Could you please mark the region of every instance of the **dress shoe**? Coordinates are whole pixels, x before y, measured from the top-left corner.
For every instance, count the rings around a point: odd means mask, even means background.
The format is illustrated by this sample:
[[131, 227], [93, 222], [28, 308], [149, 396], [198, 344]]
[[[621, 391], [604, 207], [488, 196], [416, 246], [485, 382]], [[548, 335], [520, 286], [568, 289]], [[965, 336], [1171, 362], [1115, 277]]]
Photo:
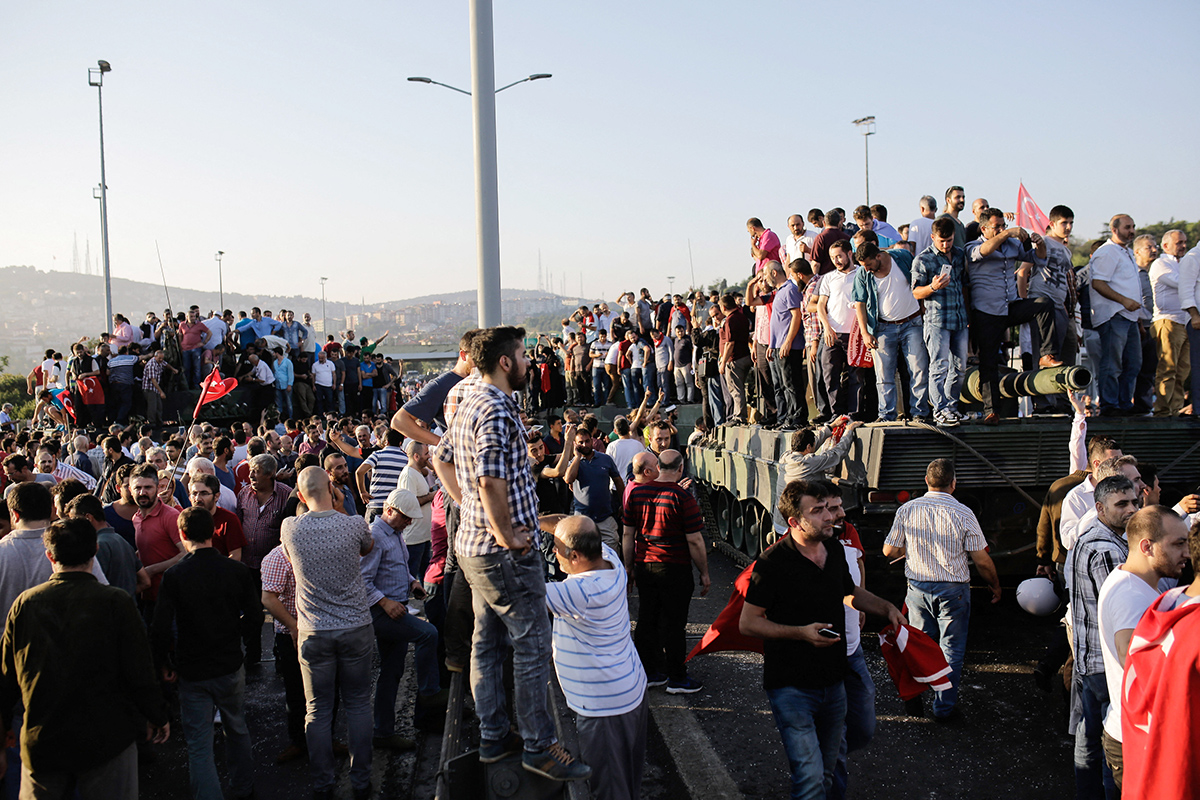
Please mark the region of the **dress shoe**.
[[284, 764], [298, 759], [307, 757], [307, 750], [295, 744], [291, 744], [279, 753], [276, 758], [276, 764]]
[[1039, 368], [1054, 368], [1063, 366], [1063, 362], [1049, 355], [1045, 355], [1040, 357], [1038, 364]]

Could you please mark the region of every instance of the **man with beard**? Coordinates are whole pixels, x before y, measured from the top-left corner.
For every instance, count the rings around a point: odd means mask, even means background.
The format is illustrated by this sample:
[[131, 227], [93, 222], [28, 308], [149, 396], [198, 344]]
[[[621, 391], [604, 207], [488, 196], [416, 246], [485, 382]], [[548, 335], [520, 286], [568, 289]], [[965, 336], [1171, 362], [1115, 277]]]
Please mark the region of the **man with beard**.
[[589, 517], [595, 522], [605, 544], [615, 549], [620, 546], [620, 533], [613, 515], [612, 490], [613, 485], [620, 496], [624, 494], [624, 482], [612, 458], [606, 454], [594, 451], [593, 440], [589, 431], [581, 430], [576, 433], [574, 444], [574, 455], [567, 468], [563, 479], [572, 489], [574, 497], [574, 513]]
[[[548, 453], [542, 433], [538, 429], [529, 433], [528, 451], [533, 473], [537, 480], [538, 516], [567, 514], [570, 502], [570, 491], [563, 479], [568, 465], [574, 457], [575, 447], [575, 425], [567, 425], [564, 429], [564, 449], [555, 457]], [[554, 555], [553, 537], [544, 537], [542, 544], [543, 554], [546, 558], [551, 577], [558, 581], [562, 577], [561, 567]]]
[[[476, 391], [465, 396], [435, 452], [434, 468], [447, 491], [461, 506], [461, 520], [454, 544], [462, 573], [474, 593], [475, 628], [470, 663], [471, 687], [480, 723], [479, 761], [492, 764], [521, 751], [523, 768], [554, 780], [587, 780], [592, 769], [574, 759], [556, 740], [554, 724], [547, 711], [547, 684], [551, 660], [549, 619], [546, 613], [544, 568], [539, 546], [536, 487], [528, 462], [524, 428], [513, 393], [525, 387], [530, 364], [524, 346], [525, 329], [507, 326], [484, 330], [471, 342], [474, 360], [482, 375]], [[509, 646], [515, 650], [513, 684], [520, 735], [512, 732], [504, 701], [503, 663]]]
[[143, 594], [143, 610], [148, 620], [152, 619], [159, 586], [164, 572], [183, 559], [186, 552], [181, 542], [177, 521], [180, 511], [162, 503], [158, 495], [158, 471], [152, 464], [142, 464], [133, 470], [130, 477], [131, 490], [138, 509], [134, 516], [135, 540], [140, 559], [152, 584]]
[[245, 545], [245, 539], [240, 521], [237, 515], [219, 506], [218, 499], [222, 485], [214, 475], [200, 474], [192, 477], [189, 487], [189, 497], [192, 507], [204, 508], [212, 516], [214, 529], [210, 545], [223, 555], [233, 560], [240, 561], [242, 549]]
[[1114, 475], [1099, 481], [1095, 489], [1096, 519], [1082, 534], [1070, 550], [1066, 565], [1071, 606], [1071, 625], [1074, 656], [1073, 695], [1078, 697], [1079, 718], [1075, 729], [1074, 763], [1077, 797], [1100, 800], [1106, 796], [1106, 786], [1115, 789], [1111, 772], [1104, 760], [1101, 740], [1103, 716], [1110, 703], [1100, 632], [1099, 595], [1108, 576], [1128, 559], [1129, 546], [1125, 538], [1127, 524], [1138, 510], [1138, 492], [1130, 479], [1122, 475]]
[[1167, 580], [1172, 587], [1180, 576], [1188, 557], [1188, 531], [1184, 522], [1175, 512], [1160, 505], [1152, 505], [1135, 513], [1126, 525], [1129, 552], [1124, 564], [1110, 573], [1101, 588], [1098, 600], [1099, 625], [1105, 675], [1110, 704], [1103, 723], [1102, 744], [1106, 761], [1111, 770], [1117, 790], [1121, 791], [1123, 765], [1121, 719], [1122, 689], [1125, 662], [1134, 630], [1146, 610], [1157, 600]]
[[884, 618], [891, 624], [902, 625], [906, 620], [896, 607], [855, 584], [848, 569], [844, 547], [834, 537], [833, 514], [828, 505], [827, 490], [817, 482], [795, 481], [787, 486], [780, 501], [789, 535], [756, 559], [740, 619], [740, 633], [764, 639], [764, 684], [791, 768], [792, 797], [819, 797], [831, 787], [844, 727], [846, 696], [843, 683], [847, 670], [844, 605]]

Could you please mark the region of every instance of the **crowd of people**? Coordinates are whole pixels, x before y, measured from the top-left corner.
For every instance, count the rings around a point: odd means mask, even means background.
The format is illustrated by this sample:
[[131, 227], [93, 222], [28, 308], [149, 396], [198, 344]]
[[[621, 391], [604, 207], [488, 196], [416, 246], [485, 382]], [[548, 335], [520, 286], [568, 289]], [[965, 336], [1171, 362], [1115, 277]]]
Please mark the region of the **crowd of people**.
[[[710, 590], [704, 516], [686, 468], [686, 447], [722, 423], [794, 429], [780, 468], [774, 526], [780, 540], [754, 562], [739, 622], [740, 633], [763, 641], [765, 690], [791, 766], [793, 797], [844, 797], [850, 753], [871, 741], [875, 695], [858, 636], [864, 613], [925, 632], [943, 651], [949, 676], [932, 700], [934, 721], [956, 721], [970, 609], [970, 562], [998, 600], [1002, 591], [977, 518], [955, 499], [954, 464], [941, 458], [928, 465], [926, 495], [900, 508], [882, 552], [905, 561], [907, 615], [866, 589], [862, 546], [827, 475], [846, 456], [859, 424], [908, 416], [954, 426], [970, 346], [978, 359], [984, 424], [1005, 413], [997, 383], [1007, 341], [1043, 368], [1071, 363], [1080, 348], [1096, 363], [1100, 414], [1185, 412], [1189, 400], [1188, 341], [1200, 323], [1192, 292], [1198, 255], [1172, 230], [1158, 259], [1121, 214], [1087, 266], [1075, 269], [1066, 246], [1074, 215], [1056, 205], [1046, 237], [1006, 225], [1005, 214], [977, 200], [974, 234], [959, 219], [965, 195], [951, 186], [943, 215], [926, 196], [918, 219], [896, 231], [882, 206], [856, 208], [848, 231], [840, 209], [792, 216], [785, 244], [755, 218], [747, 223], [755, 269], [744, 291], [653, 298], [647, 289], [564, 317], [561, 336], [540, 336], [529, 354], [521, 327], [467, 331], [454, 366], [409, 397], [394, 392], [403, 368], [374, 351], [380, 341], [319, 341], [291, 312], [200, 318], [199, 309], [136, 329], [120, 314], [93, 354], [80, 341], [65, 369], [54, 351], [28, 377], [48, 425], [0, 434], [4, 469], [0, 593], [7, 620], [0, 652], [0, 712], [20, 729], [22, 781], [30, 796], [137, 797], [137, 749], [166, 741], [177, 718], [187, 743], [192, 796], [223, 796], [213, 753], [214, 716], [221, 718], [230, 796], [254, 795], [253, 732], [245, 723], [246, 673], [261, 662], [264, 610], [272, 619], [275, 668], [284, 681], [288, 742], [277, 761], [308, 760], [316, 797], [331, 797], [343, 753], [356, 797], [370, 797], [373, 751], [415, 747], [397, 728], [441, 732], [451, 674], [466, 674], [479, 724], [481, 764], [517, 759], [524, 769], [555, 781], [588, 780], [597, 798], [640, 796], [650, 688], [688, 695], [705, 687], [685, 666], [689, 600]], [[1064, 669], [1074, 700], [1078, 797], [1138, 791], [1161, 780], [1172, 735], [1147, 721], [1186, 701], [1187, 681], [1162, 666], [1162, 640], [1134, 635], [1140, 624], [1185, 631], [1200, 583], [1160, 596], [1200, 547], [1186, 514], [1200, 512], [1200, 496], [1164, 509], [1152, 470], [1101, 437], [1086, 438], [1087, 411], [1073, 395], [1072, 473], [1052, 486], [1039, 527], [1039, 568], [1071, 601], [1064, 628], [1035, 674], [1043, 682]], [[223, 427], [200, 423], [173, 435], [155, 419], [170, 388], [196, 388], [213, 369], [256, 387], [250, 419]], [[579, 753], [560, 745], [546, 695], [551, 667], [578, 722]], [[702, 402], [704, 418], [682, 442], [675, 405]], [[417, 689], [409, 705], [397, 707], [409, 644], [413, 646]], [[1141, 661], [1136, 702], [1121, 712], [1122, 674]], [[627, 408], [606, 432], [592, 409], [621, 400]], [[1159, 357], [1149, 390], [1137, 383], [1143, 349]], [[148, 422], [130, 426], [139, 380]], [[332, 738], [339, 707], [347, 721], [347, 743]], [[636, 586], [639, 609], [634, 633], [626, 594]], [[1132, 333], [1152, 305], [1144, 342]], [[1027, 349], [1013, 329], [1030, 322]]]
[[349, 331], [321, 339], [307, 312], [299, 322], [291, 310], [281, 310], [276, 316], [257, 307], [235, 314], [229, 309], [202, 317], [199, 306], [192, 305], [187, 312], [147, 312], [143, 323], [135, 327], [122, 313], [114, 314], [111, 331], [101, 332], [90, 348], [88, 336], [70, 345], [70, 357], [51, 347], [26, 376], [27, 394], [38, 398], [32, 423], [100, 428], [112, 422], [127, 426], [134, 417], [155, 426], [187, 419], [163, 419], [169, 392], [197, 389], [215, 369], [222, 379], [232, 378], [252, 390], [248, 416], [257, 423], [263, 411], [273, 406], [280, 419], [328, 414], [381, 416], [395, 410], [398, 395], [403, 402], [404, 363], [375, 351], [389, 333], [372, 340]]

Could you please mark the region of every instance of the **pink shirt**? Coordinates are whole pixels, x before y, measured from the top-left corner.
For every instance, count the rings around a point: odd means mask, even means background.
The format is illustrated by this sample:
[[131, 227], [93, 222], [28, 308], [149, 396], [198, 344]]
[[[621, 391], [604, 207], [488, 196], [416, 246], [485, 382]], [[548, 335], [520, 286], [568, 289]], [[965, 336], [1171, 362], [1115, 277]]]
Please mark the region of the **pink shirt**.
[[757, 247], [762, 251], [764, 255], [756, 264], [755, 272], [759, 272], [771, 261], [778, 261], [785, 266], [783, 259], [780, 241], [775, 233], [769, 229], [765, 229], [763, 233], [759, 235], [757, 242]]
[[202, 334], [208, 330], [203, 323], [198, 321], [194, 325], [186, 322], [180, 324], [179, 329], [182, 332], [181, 345], [181, 350], [193, 350], [202, 348]]

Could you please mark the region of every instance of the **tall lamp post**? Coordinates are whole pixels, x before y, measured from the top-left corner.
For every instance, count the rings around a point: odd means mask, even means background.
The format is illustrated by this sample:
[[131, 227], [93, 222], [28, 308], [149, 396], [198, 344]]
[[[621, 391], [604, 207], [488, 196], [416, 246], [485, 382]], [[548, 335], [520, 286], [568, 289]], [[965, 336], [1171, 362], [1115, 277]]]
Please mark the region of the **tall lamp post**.
[[218, 264], [219, 284], [219, 304], [220, 304], [222, 313], [223, 313], [225, 305], [223, 301], [223, 281], [222, 258], [224, 254], [224, 251], [217, 251], [215, 258]]
[[325, 298], [325, 284], [328, 279], [327, 277], [320, 277], [322, 309], [322, 318], [323, 322], [322, 331], [323, 336], [328, 334], [327, 326]]
[[852, 121], [852, 124], [856, 125], [864, 137], [866, 205], [870, 206], [869, 199], [869, 136], [875, 134], [875, 116], [868, 116]]
[[549, 78], [552, 74], [542, 73], [535, 74], [495, 89], [492, 11], [491, 0], [470, 0], [470, 30], [472, 61], [472, 92], [423, 77], [408, 77], [409, 81], [437, 85], [472, 97], [473, 109], [476, 192], [478, 273], [478, 324], [482, 327], [491, 327], [501, 324], [501, 306], [495, 106], [495, 94], [523, 82]]
[[108, 61], [98, 60], [98, 66], [88, 70], [89, 85], [98, 89], [99, 118], [100, 164], [101, 177], [99, 198], [101, 207], [101, 229], [105, 292], [106, 328], [112, 324], [113, 314], [108, 228], [104, 149], [102, 91], [103, 75], [112, 70]]

